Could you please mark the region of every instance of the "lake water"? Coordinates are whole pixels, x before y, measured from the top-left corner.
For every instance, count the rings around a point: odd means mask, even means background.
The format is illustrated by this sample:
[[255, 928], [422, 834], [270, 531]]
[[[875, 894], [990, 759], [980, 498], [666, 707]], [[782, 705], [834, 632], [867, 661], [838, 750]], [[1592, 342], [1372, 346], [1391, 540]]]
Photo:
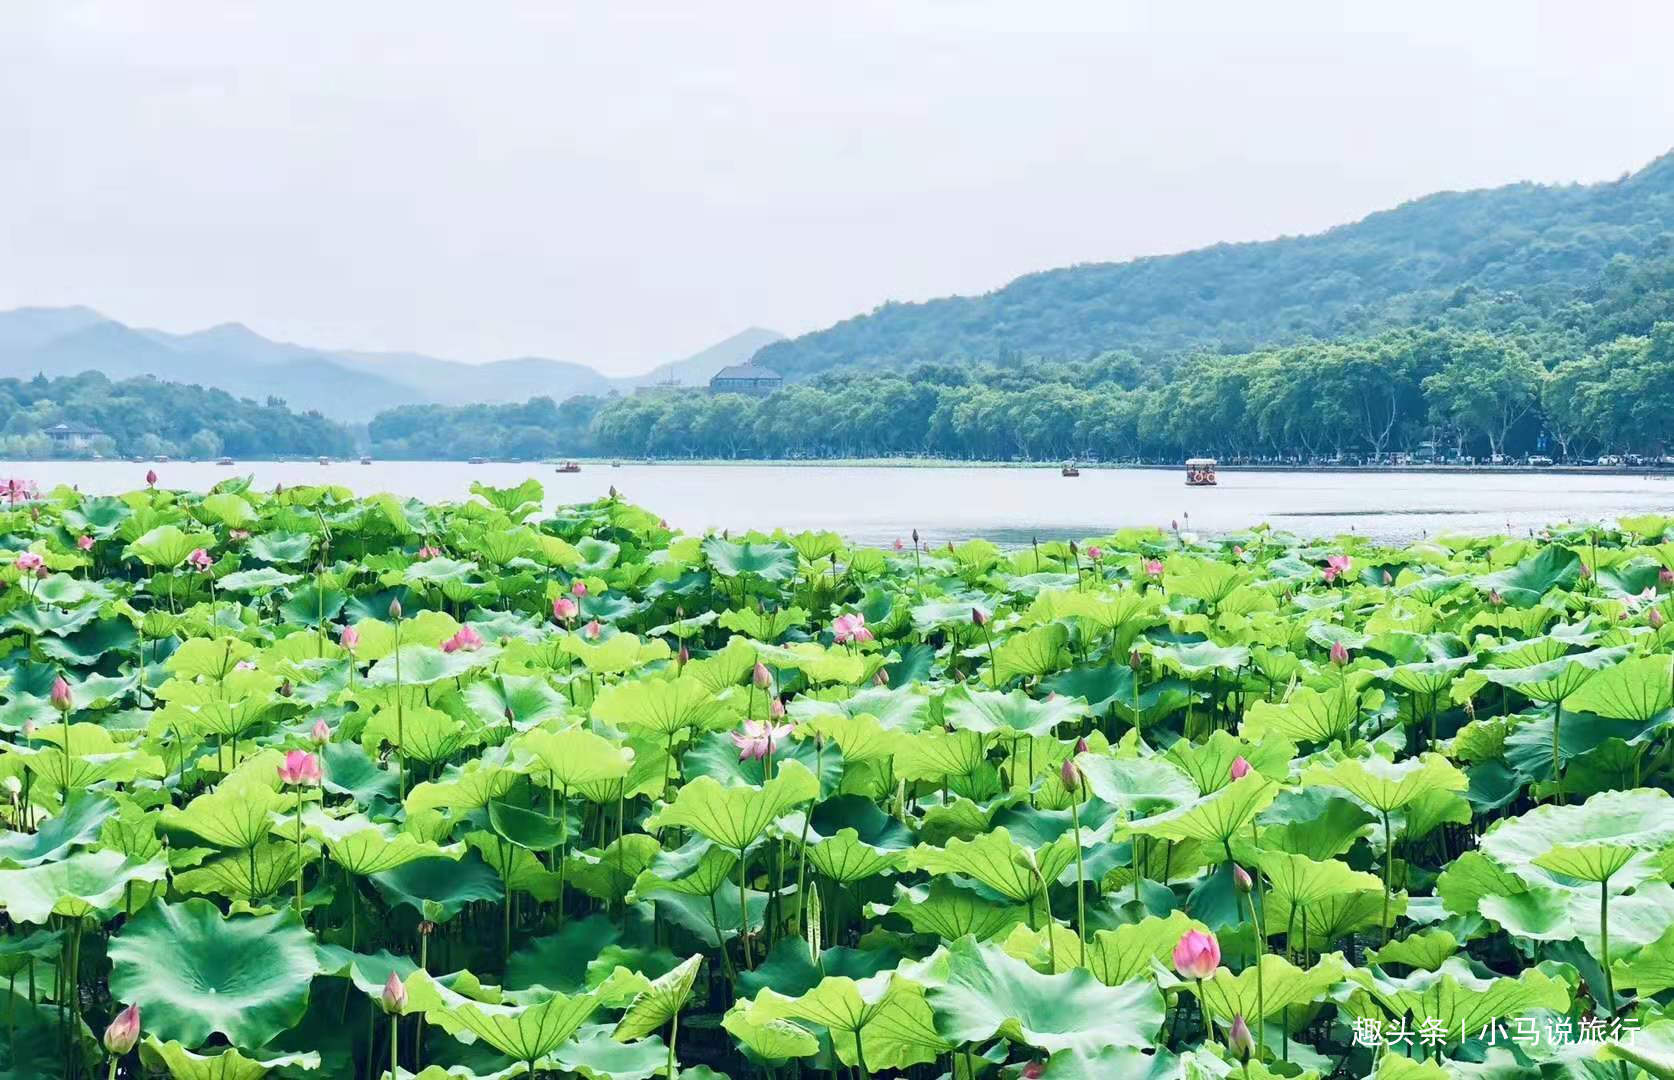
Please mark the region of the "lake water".
[[1134, 525], [1180, 525], [1202, 533], [1233, 531], [1262, 522], [1309, 537], [1355, 532], [1399, 543], [1445, 531], [1519, 531], [1565, 520], [1606, 520], [1620, 515], [1674, 510], [1674, 479], [1641, 475], [1223, 472], [1216, 488], [1187, 488], [1179, 470], [1088, 469], [1078, 478], [1062, 478], [1056, 466], [1037, 468], [624, 464], [584, 463], [581, 474], [557, 474], [551, 465], [443, 462], [306, 463], [256, 462], [228, 467], [206, 463], [0, 462], [0, 473], [107, 495], [143, 486], [146, 469], [156, 469], [162, 486], [202, 490], [232, 476], [253, 475], [258, 486], [334, 483], [363, 494], [386, 492], [434, 501], [466, 499], [471, 482], [512, 487], [532, 475], [541, 481], [550, 505], [600, 498], [611, 487], [683, 529], [832, 529], [857, 542], [887, 544], [916, 528], [930, 544], [979, 536], [1004, 544], [1027, 543], [1030, 538], [1078, 538]]

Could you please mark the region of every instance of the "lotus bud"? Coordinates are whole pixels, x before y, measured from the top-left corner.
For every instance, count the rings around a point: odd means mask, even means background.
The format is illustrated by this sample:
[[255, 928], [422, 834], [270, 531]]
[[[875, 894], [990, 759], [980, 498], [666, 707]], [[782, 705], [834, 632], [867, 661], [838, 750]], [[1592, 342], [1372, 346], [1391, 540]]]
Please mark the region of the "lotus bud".
[[1665, 620], [1659, 607], [1652, 607], [1649, 612], [1648, 619], [1649, 624], [1653, 630], [1660, 629], [1664, 624]]
[[560, 596], [553, 599], [552, 607], [554, 618], [560, 621], [564, 621], [574, 617], [579, 613], [579, 607], [575, 600], [566, 596]]
[[1229, 775], [1232, 780], [1236, 780], [1241, 779], [1246, 776], [1251, 772], [1251, 764], [1242, 756], [1237, 756], [1229, 768]]
[[1382, 583], [1386, 586], [1391, 585], [1393, 581], [1393, 577], [1389, 571], [1386, 569], [1382, 571]]
[[767, 668], [758, 660], [754, 665], [752, 671], [752, 681], [754, 686], [759, 689], [768, 689], [771, 685], [771, 676]]
[[677, 659], [678, 666], [682, 667], [689, 663], [691, 658], [688, 647], [683, 642], [678, 650]]
[[303, 750], [292, 750], [287, 752], [281, 764], [277, 766], [277, 773], [282, 783], [290, 786], [316, 785], [321, 782], [322, 776], [318, 757], [314, 754]]
[[389, 617], [393, 620], [400, 620], [403, 616], [403, 611], [402, 606], [398, 598], [392, 598], [389, 605], [388, 610]]
[[131, 1051], [138, 1041], [141, 1030], [141, 1018], [140, 1009], [137, 1004], [131, 1004], [115, 1016], [103, 1034], [103, 1044], [108, 1053], [115, 1057], [120, 1057]]
[[1130, 668], [1136, 672], [1140, 670], [1143, 665], [1143, 654], [1137, 649], [1132, 649], [1130, 653], [1128, 660]]
[[889, 678], [887, 670], [883, 669], [879, 669], [874, 678], [874, 683], [881, 687], [887, 687], [889, 684]]
[[1221, 954], [1217, 939], [1213, 933], [1192, 930], [1185, 933], [1173, 950], [1172, 959], [1176, 971], [1181, 978], [1197, 980], [1210, 977], [1220, 965]]
[[155, 470], [148, 470], [145, 477], [148, 487], [154, 487], [158, 480], [158, 477]]
[[601, 623], [596, 619], [594, 619], [585, 624], [582, 630], [584, 636], [591, 640], [596, 640], [601, 636], [603, 627]]
[[1147, 575], [1154, 579], [1160, 579], [1163, 575], [1165, 571], [1165, 564], [1160, 560], [1151, 559], [1145, 562], [1144, 566], [1144, 570]]
[[358, 646], [360, 639], [359, 631], [353, 625], [347, 625], [341, 630], [340, 640], [342, 647], [352, 653]]
[[1664, 568], [1659, 571], [1658, 577], [1659, 583], [1665, 587], [1674, 585], [1674, 571], [1668, 568]]
[[1341, 641], [1332, 643], [1330, 650], [1330, 660], [1332, 664], [1338, 667], [1346, 666], [1349, 661], [1349, 652]]
[[294, 692], [294, 686], [290, 680], [286, 677], [282, 682], [277, 691], [282, 698], [290, 698]]
[[17, 776], [13, 775], [5, 776], [4, 781], [0, 781], [0, 786], [3, 786], [9, 798], [15, 803], [21, 794], [22, 788], [21, 782]]
[[572, 583], [571, 590], [572, 594], [578, 598], [586, 596], [589, 591], [584, 581], [577, 579]]
[[920, 540], [920, 536], [918, 531], [915, 527], [911, 532], [911, 538], [916, 548]]
[[323, 718], [316, 720], [311, 730], [311, 738], [316, 745], [323, 745], [329, 742], [331, 738], [331, 729]]
[[437, 924], [433, 921], [426, 920], [419, 922], [417, 929], [419, 933], [424, 936], [428, 936], [434, 933]]
[[971, 610], [971, 619], [973, 624], [980, 628], [985, 626], [988, 622], [990, 617], [979, 608], [974, 606]]
[[1085, 737], [1081, 737], [1076, 741], [1074, 752], [1078, 754], [1089, 752], [1089, 745]]
[[1038, 1061], [1031, 1061], [1024, 1066], [1019, 1075], [1022, 1080], [1038, 1080], [1045, 1074], [1045, 1066], [1042, 1062]]
[[1179, 523], [1177, 519], [1171, 519], [1170, 526], [1171, 530], [1178, 532], [1179, 528]]
[[1087, 549], [1088, 556], [1092, 561], [1097, 562], [1102, 559], [1102, 548], [1094, 544]]
[[381, 1006], [387, 1014], [400, 1015], [404, 1012], [408, 999], [408, 994], [403, 984], [394, 971], [391, 971], [384, 985], [380, 998]]
[[1064, 759], [1059, 771], [1060, 778], [1066, 789], [1073, 793], [1079, 790], [1081, 777], [1073, 757]]
[[1250, 1030], [1242, 1014], [1235, 1014], [1227, 1038], [1228, 1050], [1241, 1061], [1247, 1061], [1255, 1050], [1255, 1044]]
[[779, 698], [775, 697], [771, 699], [769, 709], [770, 717], [775, 720], [782, 719], [785, 715], [785, 708], [783, 703]]
[[898, 552], [904, 550], [905, 544], [901, 538], [897, 537], [894, 541], [893, 545], [893, 549]]
[[1246, 893], [1252, 892], [1253, 887], [1253, 881], [1250, 875], [1243, 867], [1234, 865], [1233, 872], [1234, 883], [1239, 892]]
[[1491, 589], [1488, 598], [1488, 602], [1491, 607], [1498, 608], [1504, 605], [1504, 601], [1502, 595], [1495, 589]]
[[1073, 557], [1078, 553], [1078, 548], [1075, 540], [1068, 541], [1068, 548]]
[[1585, 564], [1582, 564], [1580, 571], [1580, 575], [1583, 580], [1589, 579], [1593, 576], [1593, 572], [1591, 568]]
[[61, 713], [68, 713], [72, 707], [71, 689], [69, 685], [61, 675], [55, 677], [50, 690], [50, 704]]

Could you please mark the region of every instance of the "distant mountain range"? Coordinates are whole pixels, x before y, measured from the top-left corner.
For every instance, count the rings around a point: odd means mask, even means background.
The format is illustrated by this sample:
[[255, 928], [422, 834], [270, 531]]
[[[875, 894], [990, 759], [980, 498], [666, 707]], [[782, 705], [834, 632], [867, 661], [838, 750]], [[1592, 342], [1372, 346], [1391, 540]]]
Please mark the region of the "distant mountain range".
[[259, 401], [276, 396], [296, 410], [314, 410], [338, 420], [364, 421], [383, 410], [401, 405], [425, 403], [455, 404], [521, 402], [542, 394], [560, 401], [579, 394], [603, 395], [673, 380], [689, 385], [703, 383], [721, 367], [742, 362], [783, 335], [753, 327], [688, 357], [663, 364], [640, 376], [610, 377], [582, 364], [532, 356], [471, 365], [412, 353], [373, 353], [323, 349], [274, 341], [232, 322], [183, 335], [127, 326], [86, 307], [21, 308], [0, 313], [0, 377], [30, 378], [100, 371], [115, 380], [148, 375], [169, 381], [217, 388]]

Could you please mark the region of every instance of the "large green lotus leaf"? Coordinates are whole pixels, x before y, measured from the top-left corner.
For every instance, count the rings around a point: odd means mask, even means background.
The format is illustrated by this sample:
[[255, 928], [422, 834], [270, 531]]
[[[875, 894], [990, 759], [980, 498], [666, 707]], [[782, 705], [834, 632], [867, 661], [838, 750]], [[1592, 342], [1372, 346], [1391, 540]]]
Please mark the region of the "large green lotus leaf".
[[927, 886], [896, 886], [897, 897], [889, 912], [902, 918], [918, 933], [935, 935], [948, 941], [971, 935], [981, 942], [997, 937], [1026, 921], [1030, 910], [1022, 904], [1008, 904], [989, 899], [956, 884], [948, 878], [938, 876]]
[[819, 1040], [805, 1028], [787, 1020], [773, 1019], [762, 1021], [752, 1020], [753, 1002], [739, 1001], [723, 1016], [722, 1027], [737, 1039], [739, 1043], [758, 1059], [775, 1062], [811, 1056], [819, 1052]]
[[1634, 892], [1612, 897], [1609, 906], [1609, 959], [1604, 958], [1598, 888], [1572, 889], [1544, 885], [1506, 896], [1486, 896], [1478, 902], [1480, 914], [1500, 924], [1510, 934], [1537, 941], [1566, 941], [1577, 938], [1599, 962], [1612, 962], [1656, 941], [1674, 925], [1674, 889], [1659, 881], [1642, 885]]
[[1272, 735], [1295, 742], [1325, 743], [1345, 735], [1359, 714], [1359, 698], [1353, 693], [1338, 689], [1322, 692], [1304, 686], [1299, 688], [1283, 704], [1258, 701], [1251, 705], [1240, 727], [1240, 733], [1247, 739], [1257, 742]]
[[1346, 852], [1377, 818], [1357, 802], [1322, 788], [1282, 791], [1272, 805], [1257, 818], [1261, 848], [1303, 855], [1319, 860], [1331, 859]]
[[1398, 964], [1432, 972], [1457, 951], [1460, 942], [1446, 929], [1432, 929], [1388, 944], [1379, 949], [1368, 951], [1366, 961], [1383, 966]]
[[533, 755], [543, 770], [549, 786], [567, 789], [594, 782], [619, 780], [627, 775], [633, 760], [633, 751], [586, 730], [574, 729], [557, 732], [535, 729], [518, 738], [517, 746]]
[[1029, 616], [1042, 623], [1068, 618], [1082, 618], [1101, 632], [1126, 631], [1117, 635], [1113, 654], [1125, 654], [1135, 633], [1139, 630], [1162, 621], [1160, 597], [1154, 593], [1135, 590], [1105, 591], [1068, 589], [1040, 591], [1030, 609]]
[[771, 823], [797, 805], [817, 798], [820, 786], [812, 772], [796, 761], [785, 761], [779, 765], [775, 776], [759, 788], [726, 786], [708, 776], [699, 777], [681, 788], [674, 802], [660, 809], [645, 822], [648, 829], [658, 829], [670, 826], [690, 828], [721, 846], [737, 851], [746, 850], [763, 834]]
[[[1049, 674], [1067, 666], [1067, 652], [1068, 630], [1062, 623], [1050, 623], [1024, 632], [1012, 634], [995, 646], [991, 663], [991, 684], [1003, 684], [1018, 676], [1027, 678]], [[979, 655], [988, 655], [985, 648]]]
[[381, 707], [374, 710], [361, 732], [361, 743], [369, 749], [374, 749], [385, 743], [400, 750], [404, 758], [430, 765], [450, 758], [471, 740], [460, 720], [439, 709], [422, 706], [401, 708]]
[[370, 876], [373, 882], [392, 904], [406, 904], [419, 912], [421, 918], [437, 922], [448, 921], [472, 901], [499, 901], [505, 896], [499, 875], [479, 857], [467, 856], [458, 860], [444, 857], [416, 859], [391, 870]]
[[1036, 853], [1015, 842], [1006, 827], [997, 827], [970, 840], [951, 839], [942, 847], [921, 844], [906, 856], [908, 866], [936, 875], [954, 874], [973, 878], [1009, 899], [1021, 903], [1028, 902], [1042, 891], [1041, 880], [1052, 882], [1073, 861], [1075, 853], [1074, 835], [1066, 833]]
[[395, 685], [397, 681], [397, 654], [399, 658], [400, 675], [399, 682], [405, 685], [427, 685], [460, 678], [476, 667], [489, 663], [495, 654], [491, 648], [469, 651], [444, 652], [436, 648], [404, 642], [396, 653], [375, 663], [366, 675], [366, 685], [375, 687]]
[[797, 567], [796, 552], [790, 545], [778, 542], [737, 544], [711, 536], [702, 543], [703, 554], [713, 568], [724, 577], [736, 577], [747, 574], [772, 582], [783, 582], [795, 576]]
[[375, 798], [395, 799], [398, 777], [391, 771], [381, 768], [358, 743], [332, 742], [320, 748], [324, 789], [330, 793], [350, 796], [356, 804], [367, 805]]
[[192, 638], [182, 643], [167, 660], [167, 670], [183, 679], [203, 678], [219, 681], [227, 679], [237, 668], [240, 663], [255, 655], [255, 646], [235, 637], [212, 638]]
[[1313, 766], [1304, 773], [1304, 784], [1341, 788], [1375, 810], [1385, 813], [1400, 809], [1421, 795], [1435, 791], [1464, 791], [1469, 785], [1468, 778], [1440, 754], [1427, 753], [1401, 762], [1390, 762], [1378, 757], [1344, 759], [1331, 766]]
[[152, 1035], [196, 1047], [217, 1031], [238, 1048], [259, 1048], [298, 1022], [306, 1009], [311, 981], [319, 967], [312, 937], [289, 909], [273, 915], [224, 917], [210, 901], [192, 898], [179, 904], [153, 903], [112, 938], [108, 950], [112, 965], [110, 988], [115, 999], [140, 1005], [146, 1028]]
[[295, 879], [305, 860], [310, 861], [316, 856], [311, 846], [305, 845], [300, 851], [292, 839], [273, 839], [261, 843], [248, 850], [209, 859], [191, 869], [178, 871], [173, 880], [174, 891], [184, 895], [218, 895], [233, 899], [256, 898], [271, 895]]
[[324, 845], [332, 860], [349, 872], [358, 876], [368, 876], [385, 872], [422, 858], [456, 858], [459, 848], [445, 849], [432, 842], [424, 841], [407, 832], [395, 832], [372, 822], [366, 822], [364, 826], [341, 835], [329, 836], [324, 839]]
[[986, 763], [985, 738], [981, 733], [973, 731], [943, 731], [931, 730], [913, 734], [896, 745], [893, 764], [896, 776], [907, 781], [940, 781], [945, 778], [969, 776]]
[[610, 1023], [583, 1026], [573, 1038], [560, 1046], [551, 1059], [555, 1064], [585, 1080], [646, 1080], [657, 1073], [665, 1073], [668, 1060], [668, 1047], [660, 1037], [652, 1037], [625, 1044], [612, 1038]]
[[1506, 570], [1474, 577], [1471, 584], [1483, 595], [1496, 590], [1508, 605], [1520, 608], [1528, 608], [1537, 605], [1546, 593], [1555, 588], [1569, 588], [1578, 580], [1581, 570], [1581, 561], [1574, 552], [1556, 544], [1543, 548], [1535, 555]]
[[1244, 646], [1222, 646], [1210, 641], [1203, 641], [1161, 646], [1154, 650], [1154, 655], [1166, 665], [1188, 679], [1196, 678], [1225, 671], [1235, 671], [1249, 662], [1250, 650]]
[[1256, 856], [1256, 862], [1266, 877], [1269, 896], [1280, 902], [1304, 906], [1316, 904], [1336, 893], [1382, 889], [1382, 882], [1375, 875], [1353, 870], [1345, 863], [1334, 859], [1317, 861], [1306, 856], [1270, 851]]
[[531, 850], [546, 851], [557, 847], [570, 835], [579, 830], [568, 828], [575, 820], [566, 807], [560, 809], [558, 817], [552, 817], [504, 802], [497, 801], [487, 804], [488, 818], [495, 834], [516, 846]]
[[699, 954], [690, 957], [672, 970], [654, 980], [635, 997], [612, 1032], [612, 1037], [620, 1042], [628, 1042], [652, 1034], [678, 1014], [690, 996], [704, 957]]
[[964, 937], [948, 945], [935, 979], [926, 992], [940, 1035], [956, 1044], [1003, 1037], [1050, 1052], [1072, 1049], [1089, 1054], [1106, 1047], [1148, 1047], [1154, 1044], [1163, 1018], [1163, 997], [1151, 980], [1139, 980], [1108, 987], [1083, 968], [1059, 975], [1042, 974], [1007, 955], [1001, 948]]
[[1289, 780], [1291, 759], [1297, 749], [1293, 742], [1275, 735], [1258, 741], [1246, 741], [1226, 731], [1215, 731], [1203, 743], [1193, 743], [1185, 739], [1177, 739], [1162, 756], [1182, 769], [1196, 784], [1199, 792], [1206, 795], [1222, 788], [1232, 781], [1231, 769], [1239, 757], [1244, 758], [1254, 772], [1282, 782]]
[[106, 620], [91, 625], [80, 631], [61, 638], [51, 636], [38, 639], [37, 644], [42, 655], [50, 659], [77, 666], [92, 666], [109, 652], [133, 653], [138, 639], [136, 632], [127, 621]]
[[283, 532], [268, 532], [253, 537], [245, 544], [245, 549], [253, 558], [270, 563], [300, 563], [307, 559], [314, 545], [314, 537], [305, 533]]
[[759, 1027], [780, 1020], [803, 1021], [824, 1026], [831, 1034], [832, 1045], [843, 1064], [854, 1065], [864, 1058], [867, 1068], [897, 1069], [934, 1060], [950, 1046], [938, 1032], [922, 987], [887, 971], [859, 980], [844, 976], [828, 976], [795, 999], [767, 990], [761, 991], [750, 1005], [746, 1020]]
[[217, 586], [223, 590], [237, 592], [256, 592], [274, 589], [291, 585], [303, 580], [301, 576], [280, 571], [269, 566], [256, 569], [241, 571], [226, 575], [218, 580]]
[[507, 722], [520, 727], [526, 727], [565, 715], [567, 700], [541, 676], [502, 675], [492, 680], [472, 683], [464, 691], [464, 701], [485, 725], [494, 726]]
[[1657, 938], [1626, 958], [1615, 960], [1613, 964], [1614, 983], [1616, 988], [1636, 988], [1643, 999], [1674, 987], [1674, 925]]
[[1622, 1037], [1609, 1039], [1596, 1053], [1598, 1060], [1606, 1062], [1625, 1062], [1637, 1067], [1654, 1080], [1674, 1080], [1674, 1020], [1660, 1019], [1637, 1030], [1625, 1033]]
[[618, 633], [593, 641], [578, 633], [571, 633], [562, 638], [563, 648], [582, 662], [583, 666], [596, 675], [624, 673], [643, 664], [668, 657], [669, 651], [666, 643], [661, 641], [643, 642], [633, 634]]
[[1027, 963], [1036, 970], [1048, 973], [1061, 973], [1085, 966], [1105, 985], [1116, 986], [1151, 974], [1153, 960], [1167, 964], [1169, 956], [1184, 934], [1192, 930], [1206, 930], [1206, 926], [1177, 909], [1165, 917], [1147, 916], [1138, 922], [1098, 931], [1086, 943], [1086, 962], [1082, 965], [1080, 942], [1072, 930], [1058, 923], [1050, 924], [1056, 941], [1049, 941], [1046, 930], [1034, 930], [1023, 924], [1012, 927], [1002, 946], [1008, 954]]
[[98, 837], [105, 820], [117, 811], [116, 804], [112, 800], [78, 792], [72, 794], [59, 813], [38, 825], [34, 833], [12, 832], [0, 833], [0, 865], [9, 868], [34, 866], [62, 856], [73, 847], [90, 843]]
[[1566, 702], [1566, 708], [1610, 718], [1645, 723], [1674, 706], [1674, 656], [1662, 654], [1627, 659], [1603, 671], [1580, 687]]
[[1490, 1021], [1520, 1016], [1538, 1008], [1562, 1012], [1570, 1007], [1569, 987], [1562, 981], [1535, 969], [1524, 970], [1517, 978], [1486, 978], [1476, 975], [1466, 961], [1456, 957], [1445, 961], [1436, 972], [1420, 971], [1401, 979], [1385, 978], [1372, 969], [1349, 967], [1344, 974], [1349, 981], [1367, 990], [1392, 1016], [1409, 1015], [1440, 1022], [1441, 1029], [1456, 1039], [1460, 1031], [1470, 1033], [1482, 1030]]
[[493, 799], [504, 795], [518, 777], [518, 773], [485, 756], [467, 760], [464, 764], [445, 767], [441, 780], [421, 782], [409, 792], [403, 804], [410, 818], [427, 810], [447, 810], [468, 811], [485, 806]]
[[[1131, 1047], [1106, 1047], [1092, 1053], [1083, 1053], [1073, 1049], [1061, 1051], [1052, 1055], [1039, 1075], [1044, 1080], [1201, 1080], [1217, 1075], [1226, 1065], [1206, 1051], [1176, 1055], [1164, 1050], [1149, 1051]], [[1252, 1061], [1244, 1072], [1249, 1080], [1271, 1075], [1257, 1062]], [[1317, 1080], [1317, 1073], [1311, 1071], [1302, 1073], [1298, 1080]]]
[[23, 630], [38, 638], [50, 634], [62, 637], [77, 632], [91, 623], [99, 614], [97, 606], [89, 605], [70, 610], [28, 604], [8, 611], [0, 620], [0, 627]]
[[1287, 935], [1293, 945], [1301, 945], [1305, 940], [1309, 949], [1323, 951], [1338, 943], [1344, 936], [1368, 930], [1393, 927], [1407, 910], [1406, 892], [1395, 892], [1386, 901], [1381, 889], [1334, 893], [1312, 904], [1295, 907], [1276, 895], [1266, 896], [1262, 911], [1268, 936]]
[[95, 851], [84, 851], [26, 868], [0, 870], [0, 905], [14, 922], [44, 924], [53, 913], [74, 917], [106, 916], [122, 906], [129, 882], [154, 882], [164, 880], [168, 867], [162, 859], [137, 861], [109, 848]]
[[1273, 801], [1279, 789], [1278, 785], [1260, 773], [1252, 772], [1215, 792], [1183, 807], [1133, 822], [1130, 828], [1137, 833], [1168, 840], [1196, 840], [1224, 844], [1245, 827]]
[[826, 648], [816, 643], [802, 642], [782, 646], [756, 643], [755, 648], [761, 662], [776, 668], [797, 670], [813, 684], [832, 683], [854, 685], [869, 677], [882, 661], [880, 657], [854, 654], [842, 648]]
[[1468, 655], [1437, 660], [1402, 664], [1379, 673], [1379, 676], [1415, 694], [1437, 695], [1445, 693], [1452, 684], [1459, 672], [1474, 662], [1474, 657]]
[[1482, 837], [1479, 850], [1514, 873], [1533, 880], [1540, 880], [1536, 860], [1556, 847], [1585, 848], [1600, 845], [1656, 853], [1674, 845], [1674, 797], [1659, 789], [1642, 788], [1598, 793], [1582, 804], [1539, 806], [1515, 819], [1503, 821]]
[[1474, 672], [1490, 682], [1510, 688], [1533, 700], [1546, 703], [1564, 702], [1601, 671], [1614, 665], [1629, 654], [1626, 647], [1596, 649], [1587, 652], [1564, 655], [1552, 660], [1525, 667], [1507, 668], [1487, 667]]
[[166, 569], [177, 567], [197, 548], [209, 549], [215, 547], [215, 536], [206, 532], [188, 533], [173, 525], [163, 525], [152, 529], [126, 546], [124, 556], [137, 559], [151, 567]]
[[1198, 789], [1191, 779], [1173, 763], [1161, 757], [1121, 758], [1088, 753], [1076, 755], [1075, 762], [1093, 796], [1112, 807], [1128, 813], [1146, 815], [1167, 811], [1197, 801]]
[[270, 787], [254, 782], [234, 783], [230, 777], [213, 791], [199, 796], [182, 809], [171, 806], [164, 807], [161, 822], [165, 828], [185, 831], [220, 847], [242, 850], [255, 846], [268, 835], [273, 817], [285, 803], [284, 797]]
[[292, 1053], [249, 1058], [233, 1047], [213, 1054], [197, 1054], [187, 1049], [178, 1041], [162, 1042], [149, 1033], [139, 1047], [140, 1059], [147, 1069], [165, 1072], [174, 1080], [260, 1080], [276, 1069], [299, 1070], [314, 1070], [320, 1068], [321, 1058], [317, 1052]]
[[1041, 701], [1033, 699], [1022, 689], [1001, 693], [963, 687], [947, 694], [943, 701], [946, 720], [956, 728], [984, 733], [1001, 733], [1008, 735], [1048, 735], [1060, 724], [1077, 721], [1087, 714], [1086, 704], [1072, 698], [1062, 697]]
[[686, 729], [701, 730], [707, 729], [720, 710], [715, 703], [711, 687], [688, 675], [673, 679], [642, 679], [614, 684], [603, 689], [593, 703], [591, 713], [595, 719], [626, 730], [638, 730], [662, 738], [670, 737]]
[[762, 642], [771, 643], [778, 641], [791, 628], [803, 625], [807, 621], [808, 612], [797, 606], [768, 611], [755, 609], [729, 610], [719, 615], [718, 625], [725, 629], [732, 630]]
[[576, 1033], [598, 1006], [599, 1000], [596, 994], [554, 995], [537, 1005], [496, 1005], [465, 1002], [452, 1007], [426, 1010], [426, 1019], [457, 1036], [464, 1032], [479, 1039], [515, 1060], [533, 1064], [553, 1052]]
[[[1286, 1009], [1319, 1000], [1343, 979], [1348, 967], [1340, 953], [1326, 953], [1312, 968], [1300, 969], [1281, 956], [1264, 952], [1260, 962], [1260, 988], [1255, 965], [1249, 966], [1235, 975], [1227, 968], [1219, 968], [1202, 986], [1201, 999], [1209, 1012], [1229, 1025], [1233, 1017], [1242, 1016], [1252, 1022], [1258, 1017], [1264, 1021], [1283, 1014]], [[1185, 988], [1196, 996], [1199, 989], [1194, 982], [1186, 981]]]
[[1480, 901], [1489, 896], [1511, 896], [1528, 891], [1529, 884], [1479, 851], [1470, 851], [1453, 860], [1437, 878], [1436, 893], [1443, 901], [1446, 911], [1458, 915], [1469, 916], [1477, 914]]

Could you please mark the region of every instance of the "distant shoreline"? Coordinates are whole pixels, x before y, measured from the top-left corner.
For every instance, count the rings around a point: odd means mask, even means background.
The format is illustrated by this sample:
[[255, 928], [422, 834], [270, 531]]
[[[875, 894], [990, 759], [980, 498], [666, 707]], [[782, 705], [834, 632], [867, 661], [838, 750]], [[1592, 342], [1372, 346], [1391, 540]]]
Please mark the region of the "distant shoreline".
[[[1649, 466], [1522, 465], [1436, 465], [1220, 464], [1217, 471], [1228, 473], [1309, 473], [1455, 475], [1504, 475], [1549, 474], [1596, 476], [1674, 477], [1674, 464]], [[1057, 471], [1063, 463], [912, 458], [754, 459], [703, 458], [685, 459], [575, 458], [584, 468], [655, 467], [893, 468], [900, 469], [1012, 469]], [[1183, 472], [1184, 464], [1138, 463], [1076, 463], [1081, 471], [1119, 471], [1130, 470]], [[98, 461], [82, 458], [45, 458], [0, 462], [0, 467], [11, 464], [146, 465], [155, 463], [112, 458]], [[485, 466], [523, 465], [535, 472], [554, 470], [557, 461], [512, 461], [490, 458], [477, 464]], [[252, 457], [237, 459], [229, 468], [248, 463], [316, 464], [316, 459], [304, 457]], [[424, 464], [430, 462], [469, 463], [467, 458], [372, 458], [377, 464]], [[333, 459], [332, 465], [359, 465], [356, 457]], [[176, 458], [166, 464], [216, 464], [206, 460], [192, 461]]]

